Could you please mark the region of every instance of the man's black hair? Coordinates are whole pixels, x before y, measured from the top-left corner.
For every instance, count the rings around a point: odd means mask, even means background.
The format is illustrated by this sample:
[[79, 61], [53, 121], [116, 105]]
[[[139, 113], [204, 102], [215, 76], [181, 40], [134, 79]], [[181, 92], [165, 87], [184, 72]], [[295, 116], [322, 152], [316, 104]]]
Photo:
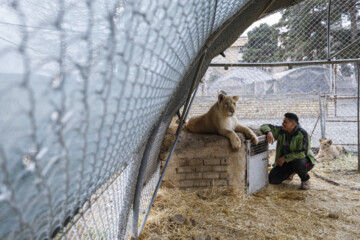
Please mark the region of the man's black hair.
[[297, 124], [298, 122], [298, 116], [294, 113], [286, 113], [284, 116], [287, 118], [291, 120], [294, 120]]

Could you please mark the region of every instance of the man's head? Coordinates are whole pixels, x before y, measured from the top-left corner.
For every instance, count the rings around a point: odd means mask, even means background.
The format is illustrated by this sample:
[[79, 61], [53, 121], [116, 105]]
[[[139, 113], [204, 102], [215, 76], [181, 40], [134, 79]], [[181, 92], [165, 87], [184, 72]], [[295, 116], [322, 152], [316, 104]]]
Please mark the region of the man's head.
[[298, 123], [298, 118], [296, 114], [292, 113], [287, 113], [284, 115], [284, 119], [282, 125], [283, 130], [289, 132], [287, 133], [291, 133], [295, 127]]

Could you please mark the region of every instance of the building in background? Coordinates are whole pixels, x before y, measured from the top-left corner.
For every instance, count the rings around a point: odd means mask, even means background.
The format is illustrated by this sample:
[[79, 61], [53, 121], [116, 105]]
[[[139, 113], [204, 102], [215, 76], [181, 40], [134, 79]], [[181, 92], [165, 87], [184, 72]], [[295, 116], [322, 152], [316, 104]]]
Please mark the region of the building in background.
[[231, 46], [224, 51], [225, 57], [224, 57], [221, 55], [219, 55], [212, 60], [212, 63], [222, 63], [226, 62], [231, 63], [243, 62], [243, 55], [245, 48], [246, 43], [247, 45], [248, 40], [247, 36], [240, 36]]
[[[243, 62], [243, 54], [245, 50], [245, 45], [247, 44], [248, 40], [247, 36], [240, 36], [231, 46], [224, 51], [225, 57], [221, 55], [219, 55], [212, 59], [212, 63], [234, 63]], [[208, 69], [203, 78], [200, 86], [200, 90], [197, 95], [204, 96], [205, 96], [207, 91], [208, 86], [212, 84], [217, 78], [223, 75], [228, 71], [223, 68], [208, 68]]]

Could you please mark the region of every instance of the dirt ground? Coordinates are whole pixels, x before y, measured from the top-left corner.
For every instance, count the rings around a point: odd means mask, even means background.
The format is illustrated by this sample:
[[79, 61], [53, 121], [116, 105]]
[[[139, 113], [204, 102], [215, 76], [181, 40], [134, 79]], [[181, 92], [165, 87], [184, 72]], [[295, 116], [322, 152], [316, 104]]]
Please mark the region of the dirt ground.
[[360, 239], [360, 191], [348, 187], [353, 186], [360, 187], [360, 174], [356, 171], [357, 157], [339, 159], [335, 162], [319, 163], [313, 170], [329, 178], [336, 178], [336, 181], [344, 184], [336, 185], [316, 176], [311, 171], [311, 189], [307, 191], [299, 190], [300, 180], [296, 175], [292, 181], [286, 181], [279, 185], [269, 185], [260, 192], [250, 196], [238, 189], [226, 188], [211, 188], [196, 190], [183, 190], [162, 188], [159, 192], [143, 232], [139, 239], [193, 239], [197, 240], [234, 239]]

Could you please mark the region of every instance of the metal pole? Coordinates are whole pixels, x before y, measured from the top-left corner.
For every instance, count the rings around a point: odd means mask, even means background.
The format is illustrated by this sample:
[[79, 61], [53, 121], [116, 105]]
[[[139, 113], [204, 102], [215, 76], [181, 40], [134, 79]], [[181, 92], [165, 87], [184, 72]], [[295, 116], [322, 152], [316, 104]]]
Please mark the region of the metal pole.
[[331, 56], [329, 60], [334, 58], [336, 57], [350, 48], [356, 44], [360, 42], [360, 38], [359, 38], [353, 42], [341, 50], [337, 52], [333, 55]]
[[210, 67], [258, 67], [268, 67], [287, 66], [289, 67], [294, 66], [303, 66], [316, 65], [333, 64], [352, 63], [356, 63], [360, 62], [360, 58], [355, 58], [357, 59], [351, 59], [331, 60], [325, 60], [305, 61], [284, 62], [270, 63], [212, 63], [211, 62]]
[[334, 83], [332, 71], [332, 65], [327, 66], [329, 67], [329, 71], [330, 87], [330, 91], [333, 97], [334, 93]]
[[324, 136], [326, 139], [326, 126], [327, 110], [327, 96], [325, 93], [324, 100]]
[[[145, 225], [146, 221], [151, 209], [156, 196], [161, 184], [165, 174], [167, 168], [173, 153], [179, 138], [181, 131], [179, 131], [173, 144], [170, 152], [166, 162], [162, 173], [160, 177], [155, 190], [148, 208], [145, 214], [144, 219], [140, 227], [139, 231], [138, 236], [140, 235]], [[185, 118], [186, 118], [189, 112], [190, 106], [191, 106], [199, 86], [198, 84], [191, 99], [189, 107], [185, 113]], [[181, 122], [178, 124], [182, 127], [179, 129], [182, 129], [183, 122]]]
[[358, 87], [357, 110], [357, 118], [358, 142], [358, 172], [360, 172], [360, 118], [359, 114], [360, 102], [360, 64], [358, 61], [357, 66], [357, 77]]
[[[207, 49], [206, 48], [201, 58], [195, 74], [194, 80], [193, 80], [191, 88], [189, 91], [189, 94], [186, 103], [184, 107], [183, 113], [180, 120], [180, 123], [183, 123], [185, 119], [186, 119], [185, 114], [188, 110], [189, 108], [189, 104], [192, 91], [193, 91], [200, 73], [203, 63], [204, 62], [207, 51]], [[181, 130], [180, 127], [182, 124], [179, 124], [176, 132], [177, 135], [180, 131]], [[199, 84], [198, 84], [196, 88], [197, 88]]]
[[327, 58], [330, 59], [330, 24], [331, 20], [330, 22], [331, 15], [330, 17], [331, 13], [331, 0], [328, 1], [328, 5], [327, 22], [327, 51], [328, 49], [327, 54]]
[[[206, 57], [207, 49], [204, 50], [204, 51], [197, 67], [197, 70], [194, 77], [191, 88], [189, 91], [188, 97], [186, 103], [184, 107], [184, 110], [179, 123], [176, 134], [176, 138], [173, 144], [167, 160], [164, 166], [163, 171], [159, 179], [151, 200], [149, 207], [146, 212], [142, 223], [138, 232], [136, 236], [137, 237], [140, 235], [145, 225], [148, 216], [152, 207], [154, 201], [163, 179], [167, 168], [175, 148], [181, 132], [184, 123], [184, 119], [186, 119], [194, 99], [199, 86], [199, 84], [196, 85], [204, 61], [205, 57]], [[194, 93], [193, 90], [195, 86], [196, 86]]]
[[258, 18], [258, 20], [262, 18], [268, 9], [272, 6], [275, 1], [276, 0], [271, 0], [269, 3], [261, 13]]
[[321, 136], [324, 140], [325, 136], [324, 131], [324, 126], [322, 112], [321, 96], [321, 93], [319, 93], [319, 104], [320, 124], [321, 132]]
[[133, 208], [133, 215], [132, 230], [132, 234], [131, 239], [137, 239], [138, 237], [138, 224], [139, 214], [140, 204], [141, 194], [143, 187], [144, 179], [147, 167], [148, 161], [150, 157], [152, 148], [153, 148], [154, 142], [155, 139], [162, 121], [165, 115], [164, 113], [159, 122], [152, 131], [149, 138], [147, 142], [146, 148], [144, 152], [137, 180], [135, 193], [134, 197]]

